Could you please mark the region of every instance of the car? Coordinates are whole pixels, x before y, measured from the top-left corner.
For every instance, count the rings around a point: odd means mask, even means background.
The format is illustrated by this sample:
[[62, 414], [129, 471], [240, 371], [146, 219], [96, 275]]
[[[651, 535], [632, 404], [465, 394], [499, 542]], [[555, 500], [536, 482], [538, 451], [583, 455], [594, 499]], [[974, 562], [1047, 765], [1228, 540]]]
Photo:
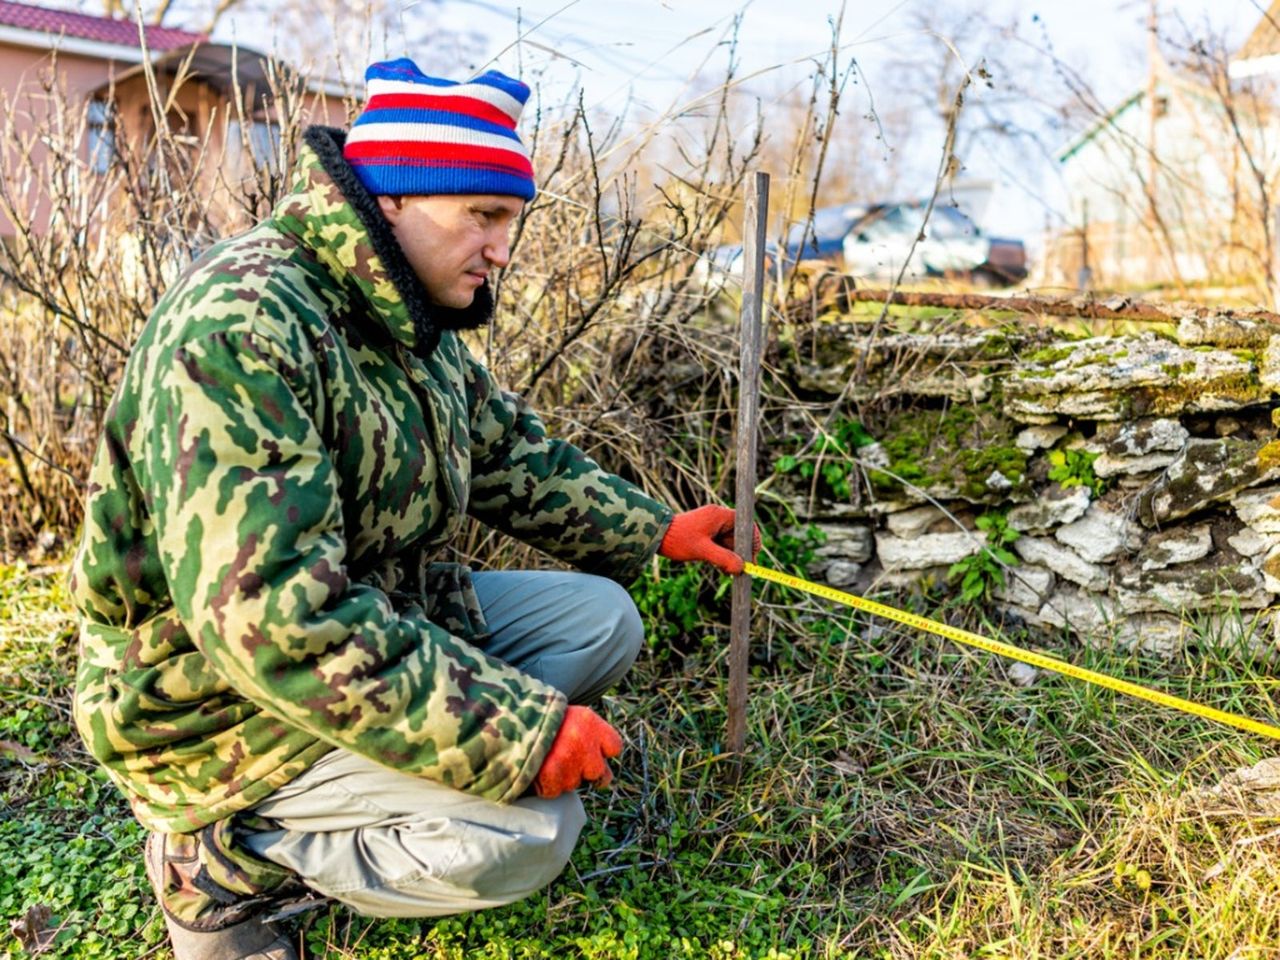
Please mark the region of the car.
[[862, 204], [843, 204], [835, 206], [820, 208], [814, 211], [811, 225], [807, 220], [793, 225], [788, 232], [784, 246], [788, 258], [793, 261], [816, 259], [839, 261], [843, 255], [843, 243], [852, 228], [866, 218], [870, 208]]
[[911, 202], [873, 205], [845, 234], [841, 249], [844, 270], [854, 275], [882, 279], [895, 279], [899, 274], [915, 279], [928, 276], [962, 277], [985, 287], [1016, 282], [1027, 276], [1025, 245], [1019, 240], [986, 236], [966, 214], [955, 206], [939, 204], [932, 209], [928, 224], [924, 223], [925, 203]]

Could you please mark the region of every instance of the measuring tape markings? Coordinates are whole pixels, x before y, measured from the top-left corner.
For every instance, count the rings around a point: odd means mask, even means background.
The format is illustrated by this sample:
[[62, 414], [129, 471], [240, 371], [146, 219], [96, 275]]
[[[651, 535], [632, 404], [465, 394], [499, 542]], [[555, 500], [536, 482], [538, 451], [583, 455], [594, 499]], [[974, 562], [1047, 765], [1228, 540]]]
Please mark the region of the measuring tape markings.
[[1267, 737], [1280, 740], [1280, 727], [1227, 712], [1093, 671], [1044, 654], [1026, 650], [824, 585], [815, 583], [751, 563], [745, 563], [743, 572], [748, 575], [818, 596], [875, 615], [898, 622], [911, 628], [1067, 676], [1130, 696]]

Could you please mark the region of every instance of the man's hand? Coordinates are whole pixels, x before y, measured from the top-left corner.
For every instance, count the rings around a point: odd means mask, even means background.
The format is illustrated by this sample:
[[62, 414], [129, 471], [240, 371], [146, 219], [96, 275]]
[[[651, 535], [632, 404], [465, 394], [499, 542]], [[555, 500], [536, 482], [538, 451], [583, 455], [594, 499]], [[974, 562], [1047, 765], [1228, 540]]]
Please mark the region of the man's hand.
[[[659, 554], [671, 560], [682, 561], [702, 560], [712, 564], [725, 573], [736, 575], [743, 571], [743, 561], [734, 551], [735, 512], [723, 506], [709, 505], [677, 515], [673, 518], [659, 549]], [[758, 527], [753, 525], [752, 559], [757, 555], [761, 547], [761, 535]]]
[[538, 796], [549, 799], [568, 791], [576, 790], [583, 782], [606, 787], [613, 779], [607, 758], [617, 757], [622, 751], [622, 739], [614, 728], [588, 707], [571, 705], [567, 707], [563, 723], [533, 783]]

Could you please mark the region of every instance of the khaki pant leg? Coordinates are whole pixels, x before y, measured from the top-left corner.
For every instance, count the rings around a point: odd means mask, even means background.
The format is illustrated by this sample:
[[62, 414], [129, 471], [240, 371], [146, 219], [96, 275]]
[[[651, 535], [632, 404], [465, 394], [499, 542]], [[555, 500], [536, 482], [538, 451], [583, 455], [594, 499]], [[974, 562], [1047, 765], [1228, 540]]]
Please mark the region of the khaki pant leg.
[[279, 823], [281, 829], [251, 834], [242, 841], [255, 853], [296, 872], [309, 886], [365, 915], [381, 917], [437, 916], [498, 906], [524, 898], [550, 883], [565, 868], [586, 818], [576, 793], [549, 800], [529, 796], [507, 806], [484, 800], [446, 786], [391, 771], [344, 750], [336, 750], [253, 810]]

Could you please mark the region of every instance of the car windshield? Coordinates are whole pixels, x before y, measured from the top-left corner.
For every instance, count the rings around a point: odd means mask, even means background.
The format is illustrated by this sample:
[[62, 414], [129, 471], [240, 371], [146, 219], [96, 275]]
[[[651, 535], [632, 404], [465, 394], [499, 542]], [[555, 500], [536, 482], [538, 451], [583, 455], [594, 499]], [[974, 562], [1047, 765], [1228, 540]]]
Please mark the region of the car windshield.
[[931, 217], [931, 235], [941, 239], [960, 239], [979, 236], [979, 231], [971, 219], [957, 208], [952, 206], [936, 206]]
[[[843, 205], [814, 210], [812, 236], [818, 241], [827, 240], [839, 240], [847, 233], [855, 221], [865, 212], [864, 208], [856, 205]], [[790, 247], [798, 244], [806, 233], [807, 223], [803, 221], [792, 226], [788, 233], [786, 242]]]

